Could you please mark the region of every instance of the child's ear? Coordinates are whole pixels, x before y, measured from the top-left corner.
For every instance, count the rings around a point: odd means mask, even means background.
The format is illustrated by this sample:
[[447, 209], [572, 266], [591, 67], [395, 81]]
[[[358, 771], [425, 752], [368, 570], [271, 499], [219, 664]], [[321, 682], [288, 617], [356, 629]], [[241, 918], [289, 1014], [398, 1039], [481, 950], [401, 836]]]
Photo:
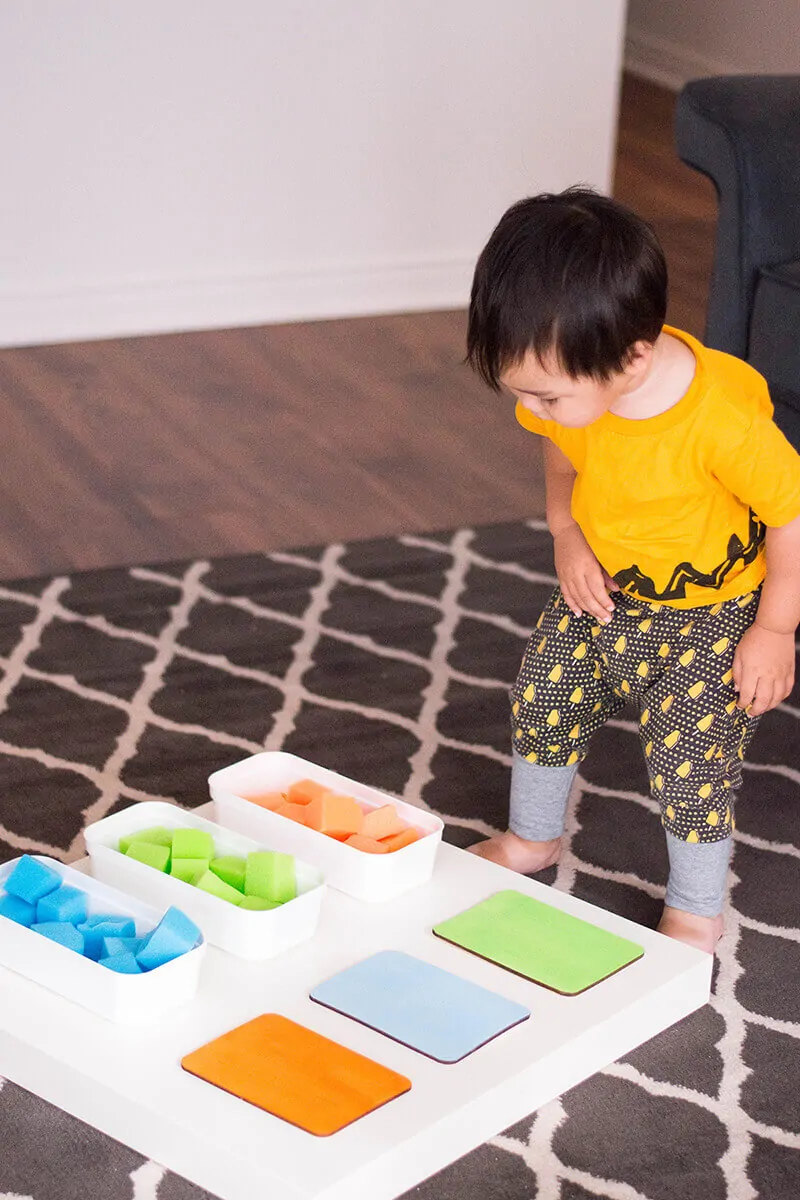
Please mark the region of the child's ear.
[[636, 376], [645, 372], [650, 364], [654, 350], [654, 343], [639, 339], [629, 350], [626, 366], [626, 373]]

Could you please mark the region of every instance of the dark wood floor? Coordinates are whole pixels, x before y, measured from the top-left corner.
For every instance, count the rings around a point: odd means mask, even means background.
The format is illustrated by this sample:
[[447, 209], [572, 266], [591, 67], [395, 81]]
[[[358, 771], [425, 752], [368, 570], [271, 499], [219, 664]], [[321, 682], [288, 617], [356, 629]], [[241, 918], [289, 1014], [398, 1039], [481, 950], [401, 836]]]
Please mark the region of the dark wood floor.
[[[4, 428], [0, 528], [0, 578], [183, 557], [217, 555], [512, 519], [541, 514], [543, 497], [538, 447], [514, 422], [508, 402], [491, 395], [463, 366], [464, 312], [439, 312], [152, 337], [0, 351], [0, 411]], [[673, 282], [669, 320], [695, 333], [702, 332], [716, 205], [712, 186], [679, 163], [672, 146], [672, 94], [627, 77], [622, 96], [615, 194], [654, 222], [665, 245]]]

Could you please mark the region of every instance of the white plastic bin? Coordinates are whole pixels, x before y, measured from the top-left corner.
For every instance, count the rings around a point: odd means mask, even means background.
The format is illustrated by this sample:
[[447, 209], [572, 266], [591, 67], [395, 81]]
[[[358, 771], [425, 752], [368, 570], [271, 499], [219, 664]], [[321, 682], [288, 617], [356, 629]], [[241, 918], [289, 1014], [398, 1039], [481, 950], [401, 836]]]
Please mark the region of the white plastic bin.
[[[205, 941], [187, 953], [150, 971], [138, 975], [117, 973], [5, 917], [0, 916], [0, 964], [111, 1021], [131, 1024], [151, 1021], [176, 1008], [192, 1001], [197, 991], [201, 964], [206, 951]], [[171, 903], [153, 907], [70, 867], [44, 856], [30, 855], [59, 873], [64, 883], [82, 890], [89, 899], [89, 914], [109, 913], [134, 918], [138, 937], [154, 929]], [[5, 881], [20, 859], [15, 859], [0, 866], [0, 890], [5, 891]]]
[[[442, 837], [443, 823], [438, 817], [369, 786], [285, 752], [262, 752], [213, 773], [209, 778], [209, 790], [215, 805], [215, 814], [220, 823], [234, 830], [267, 841], [276, 848], [299, 855], [322, 870], [329, 885], [358, 899], [371, 902], [389, 900], [429, 880], [433, 872], [436, 855]], [[377, 808], [391, 802], [401, 817], [424, 836], [403, 849], [386, 854], [369, 854], [251, 802], [246, 797], [287, 788], [291, 783], [310, 778], [337, 791], [351, 796], [366, 807]]]
[[304, 861], [296, 860], [298, 896], [273, 910], [245, 910], [121, 853], [118, 849], [120, 838], [136, 831], [156, 826], [205, 830], [213, 836], [217, 856], [235, 855], [245, 857], [251, 852], [268, 849], [283, 850], [281, 846], [265, 837], [254, 840], [164, 802], [140, 802], [88, 826], [84, 834], [93, 874], [99, 879], [153, 904], [176, 905], [199, 925], [208, 943], [245, 959], [268, 959], [312, 937], [317, 927], [325, 886], [321, 872]]

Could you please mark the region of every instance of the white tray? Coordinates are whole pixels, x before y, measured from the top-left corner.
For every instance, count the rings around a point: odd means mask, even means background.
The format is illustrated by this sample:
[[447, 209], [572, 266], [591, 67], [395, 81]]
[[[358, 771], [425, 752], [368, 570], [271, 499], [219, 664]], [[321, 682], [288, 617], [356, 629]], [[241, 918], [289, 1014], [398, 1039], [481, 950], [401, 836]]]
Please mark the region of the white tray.
[[[206, 950], [205, 941], [182, 956], [152, 970], [138, 975], [117, 973], [5, 917], [0, 916], [0, 964], [101, 1016], [118, 1023], [142, 1023], [150, 1021], [192, 1000], [197, 992], [200, 968]], [[37, 860], [57, 872], [65, 883], [87, 894], [89, 914], [108, 913], [135, 919], [137, 936], [142, 936], [157, 926], [170, 902], [155, 908], [70, 867], [44, 856], [31, 855]], [[15, 859], [0, 866], [0, 889], [4, 890], [5, 881], [20, 859]]]
[[273, 910], [245, 910], [123, 854], [117, 849], [120, 838], [136, 831], [156, 826], [201, 829], [212, 835], [218, 856], [236, 855], [244, 857], [252, 851], [284, 848], [266, 838], [254, 840], [164, 802], [141, 802], [88, 826], [84, 834], [94, 876], [151, 903], [177, 906], [199, 925], [207, 942], [240, 957], [250, 959], [268, 959], [313, 936], [318, 923], [325, 887], [321, 871], [296, 859], [298, 896]]
[[[322, 870], [330, 887], [364, 901], [383, 901], [392, 899], [431, 879], [444, 825], [439, 818], [380, 791], [286, 752], [262, 752], [216, 772], [209, 777], [209, 788], [219, 823], [249, 836], [269, 841], [275, 848], [299, 855]], [[386, 854], [368, 854], [248, 801], [247, 796], [286, 788], [292, 783], [306, 778], [315, 780], [372, 808], [392, 803], [401, 817], [424, 834], [421, 838], [403, 849]]]

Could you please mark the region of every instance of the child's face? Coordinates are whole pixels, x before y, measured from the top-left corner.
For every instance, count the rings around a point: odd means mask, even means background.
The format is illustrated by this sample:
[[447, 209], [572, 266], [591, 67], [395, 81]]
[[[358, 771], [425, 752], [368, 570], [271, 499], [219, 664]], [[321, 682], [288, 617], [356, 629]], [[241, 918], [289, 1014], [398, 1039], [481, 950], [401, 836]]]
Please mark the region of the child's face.
[[576, 379], [562, 373], [552, 361], [542, 364], [532, 352], [528, 352], [522, 362], [503, 372], [501, 382], [524, 407], [543, 420], [553, 421], [565, 427], [579, 428], [591, 425], [612, 408], [639, 380], [638, 363], [617, 374], [604, 384], [584, 375]]

